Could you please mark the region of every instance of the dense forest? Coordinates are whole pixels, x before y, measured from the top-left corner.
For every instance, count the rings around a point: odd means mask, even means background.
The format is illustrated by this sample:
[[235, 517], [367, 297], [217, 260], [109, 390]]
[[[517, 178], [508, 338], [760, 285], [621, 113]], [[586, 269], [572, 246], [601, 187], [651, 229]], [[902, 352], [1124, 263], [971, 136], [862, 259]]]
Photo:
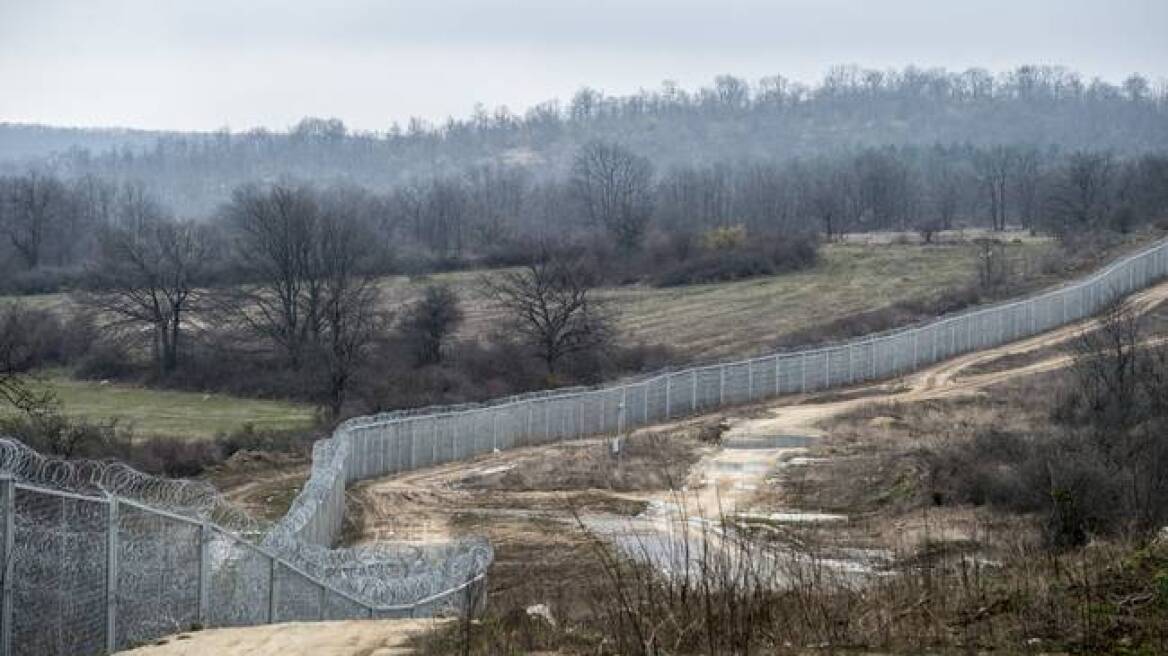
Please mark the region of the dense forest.
[[549, 101], [518, 115], [503, 106], [492, 111], [479, 106], [470, 117], [434, 124], [418, 118], [379, 132], [353, 132], [337, 119], [306, 118], [285, 133], [258, 129], [243, 132], [157, 133], [152, 144], [142, 132], [60, 130], [30, 126], [0, 126], [0, 157], [11, 174], [31, 165], [72, 178], [92, 175], [119, 182], [140, 181], [171, 209], [183, 215], [204, 215], [216, 210], [236, 185], [245, 182], [273, 182], [284, 176], [362, 186], [381, 193], [482, 167], [518, 167], [540, 180], [566, 175], [578, 148], [592, 140], [614, 141], [650, 159], [659, 170], [758, 161], [777, 162], [849, 152], [887, 145], [981, 147], [1024, 143], [1043, 151], [1055, 145], [1066, 151], [1086, 149], [1132, 154], [1168, 148], [1168, 89], [1136, 74], [1119, 83], [1090, 79], [1060, 67], [1026, 66], [996, 75], [980, 69], [957, 72], [910, 67], [897, 71], [880, 71], [842, 65], [831, 70], [818, 85], [808, 86], [777, 75], [752, 83], [734, 76], [720, 76], [708, 87], [687, 91], [672, 83], [626, 96], [611, 96], [583, 87], [568, 102]]
[[[1116, 85], [1053, 67], [1026, 66], [996, 76], [978, 69], [959, 73], [914, 68], [885, 72], [838, 66], [815, 88], [772, 77], [753, 84], [727, 75], [692, 93], [667, 84], [661, 90], [617, 98], [582, 88], [566, 106], [548, 102], [519, 117], [502, 108], [432, 127], [421, 120], [377, 134], [351, 133], [339, 120], [305, 119], [288, 132], [162, 134], [148, 147], [141, 132], [71, 131], [13, 126], [0, 129], [0, 139], [23, 138], [0, 167], [0, 247], [7, 291], [38, 292], [67, 286], [93, 258], [103, 227], [147, 213], [220, 224], [234, 193], [249, 186], [288, 185], [310, 180], [315, 187], [342, 189], [361, 201], [347, 204], [384, 250], [376, 260], [383, 271], [410, 271], [522, 262], [535, 241], [581, 237], [609, 258], [648, 247], [685, 261], [700, 233], [715, 228], [739, 228], [760, 239], [818, 232], [827, 239], [856, 230], [920, 230], [924, 235], [957, 225], [1018, 226], [1056, 231], [1104, 226], [1123, 230], [1163, 215], [1168, 185], [1168, 95], [1137, 74]], [[782, 270], [773, 252], [742, 265], [743, 272]], [[734, 277], [701, 264], [666, 278]], [[74, 136], [79, 144], [104, 143], [103, 148], [58, 148]], [[11, 155], [37, 151], [37, 143], [55, 154], [30, 158]], [[109, 147], [120, 133], [126, 139], [121, 147]]]

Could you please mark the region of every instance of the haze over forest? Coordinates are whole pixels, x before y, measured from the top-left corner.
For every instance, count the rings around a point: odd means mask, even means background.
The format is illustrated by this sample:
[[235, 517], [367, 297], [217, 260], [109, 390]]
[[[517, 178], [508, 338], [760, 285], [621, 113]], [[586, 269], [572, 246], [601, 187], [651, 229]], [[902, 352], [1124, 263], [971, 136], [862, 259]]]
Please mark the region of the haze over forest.
[[17, 173], [31, 167], [75, 177], [93, 175], [114, 181], [143, 183], [175, 212], [197, 215], [213, 212], [233, 185], [248, 182], [271, 182], [287, 177], [359, 185], [379, 192], [424, 179], [462, 173], [479, 166], [500, 167], [544, 179], [565, 173], [578, 146], [592, 140], [614, 141], [650, 159], [660, 171], [683, 166], [786, 160], [843, 153], [871, 147], [969, 147], [1022, 144], [1042, 150], [1098, 149], [1127, 154], [1155, 151], [1168, 145], [1168, 86], [1140, 73], [1117, 80], [1091, 79], [1065, 67], [1025, 65], [1007, 71], [926, 69], [913, 66], [898, 70], [877, 70], [842, 64], [831, 68], [820, 82], [809, 86], [776, 74], [755, 81], [724, 74], [702, 87], [687, 89], [671, 83], [630, 95], [607, 95], [587, 85], [567, 99], [538, 104], [520, 116], [502, 107], [436, 123], [417, 119], [381, 132], [352, 131], [338, 118], [304, 118], [286, 131], [157, 132], [115, 129], [73, 129], [13, 124], [0, 125], [0, 173]]

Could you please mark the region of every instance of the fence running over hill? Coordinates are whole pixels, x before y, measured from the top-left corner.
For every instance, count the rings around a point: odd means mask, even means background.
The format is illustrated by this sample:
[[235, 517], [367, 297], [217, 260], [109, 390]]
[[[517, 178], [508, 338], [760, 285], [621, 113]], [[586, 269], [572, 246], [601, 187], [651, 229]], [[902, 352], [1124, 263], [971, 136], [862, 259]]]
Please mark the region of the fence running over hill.
[[315, 445], [311, 478], [277, 529], [281, 539], [295, 539], [322, 545], [333, 543], [343, 522], [345, 486], [351, 482], [469, 458], [504, 449], [624, 431], [677, 418], [785, 394], [810, 392], [901, 375], [953, 356], [1014, 341], [1090, 316], [1120, 297], [1162, 278], [1168, 273], [1168, 241], [1163, 241], [1119, 260], [1083, 280], [1016, 301], [981, 307], [917, 325], [819, 348], [782, 352], [751, 359], [674, 371], [594, 389], [558, 391], [522, 396], [487, 404], [390, 413], [349, 420], [332, 437]]
[[406, 553], [410, 546], [328, 550], [340, 533], [345, 507], [345, 486], [355, 481], [462, 459], [503, 449], [616, 432], [777, 395], [815, 391], [903, 374], [952, 356], [1013, 341], [1089, 316], [1119, 298], [1168, 274], [1168, 242], [1162, 241], [1077, 282], [1022, 300], [976, 309], [908, 328], [823, 347], [665, 373], [596, 389], [559, 391], [513, 398], [491, 404], [394, 413], [350, 420], [314, 446], [310, 477], [289, 511], [270, 532], [240, 523], [219, 497], [195, 484], [157, 480], [118, 466], [37, 463], [24, 446], [0, 439], [0, 510], [0, 557], [3, 591], [0, 601], [0, 655], [100, 653], [195, 625], [228, 626], [282, 621], [430, 614], [480, 600], [490, 547], [474, 544]]

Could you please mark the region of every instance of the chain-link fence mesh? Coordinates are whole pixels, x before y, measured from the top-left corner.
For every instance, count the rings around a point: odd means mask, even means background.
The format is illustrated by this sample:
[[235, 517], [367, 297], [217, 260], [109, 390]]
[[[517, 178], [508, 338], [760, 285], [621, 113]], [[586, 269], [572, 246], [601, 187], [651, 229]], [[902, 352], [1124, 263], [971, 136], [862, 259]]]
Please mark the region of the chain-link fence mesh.
[[10, 635], [5, 635], [12, 655], [77, 654], [100, 653], [105, 646], [107, 619], [106, 591], [108, 506], [102, 501], [68, 494], [49, 494], [11, 485], [4, 494], [14, 496], [14, 516], [8, 524], [14, 531], [14, 552], [5, 559], [11, 561], [11, 581], [6, 580], [5, 602], [12, 606], [4, 609], [4, 617], [11, 619]]
[[1083, 280], [1027, 299], [974, 310], [913, 327], [818, 348], [777, 353], [749, 360], [668, 372], [597, 389], [578, 389], [516, 397], [489, 404], [392, 413], [350, 420], [314, 446], [311, 475], [287, 514], [273, 527], [263, 526], [236, 509], [208, 484], [151, 477], [118, 464], [51, 461], [12, 441], [0, 439], [0, 552], [3, 594], [0, 598], [0, 656], [93, 654], [128, 646], [195, 625], [228, 626], [295, 620], [420, 616], [480, 608], [492, 551], [484, 540], [438, 545], [383, 544], [353, 549], [328, 549], [339, 534], [345, 509], [345, 486], [354, 481], [467, 458], [497, 450], [610, 433], [782, 394], [810, 392], [899, 375], [953, 356], [1028, 336], [1089, 316], [1118, 298], [1162, 278], [1168, 269], [1168, 243], [1158, 243]]

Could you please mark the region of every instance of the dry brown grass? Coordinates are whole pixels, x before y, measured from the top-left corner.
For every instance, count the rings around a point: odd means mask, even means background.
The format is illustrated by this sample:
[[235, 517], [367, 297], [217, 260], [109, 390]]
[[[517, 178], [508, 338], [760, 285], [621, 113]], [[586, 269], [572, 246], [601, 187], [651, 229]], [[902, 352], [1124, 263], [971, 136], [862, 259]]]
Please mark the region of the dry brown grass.
[[692, 576], [664, 576], [659, 569], [625, 557], [598, 537], [587, 535], [554, 570], [540, 573], [563, 580], [567, 585], [543, 591], [555, 624], [525, 613], [527, 601], [493, 600], [485, 617], [466, 630], [442, 630], [415, 641], [422, 654], [472, 653], [643, 654], [972, 653], [1097, 653], [1156, 654], [1168, 649], [1168, 545], [1109, 542], [1066, 553], [1048, 552], [1004, 526], [981, 525], [959, 539], [945, 539], [925, 516], [920, 525], [921, 539], [910, 549], [898, 550], [889, 566], [870, 575], [842, 575], [828, 558], [831, 553], [809, 539], [801, 546], [740, 537], [729, 546], [724, 538], [700, 531], [690, 554], [694, 564]]
[[563, 445], [554, 452], [506, 470], [473, 477], [462, 482], [463, 488], [479, 490], [520, 491], [571, 491], [596, 489], [617, 491], [664, 490], [674, 489], [683, 484], [690, 468], [701, 456], [696, 427], [668, 433], [645, 431], [634, 434], [624, 441], [619, 454], [613, 455], [607, 442], [591, 442]]
[[[851, 516], [845, 526], [808, 527], [747, 525], [725, 518], [717, 535], [697, 529], [697, 580], [669, 578], [585, 530], [568, 537], [561, 522], [553, 526], [557, 539], [572, 543], [571, 556], [552, 560], [530, 544], [509, 543], [522, 560], [536, 562], [539, 574], [566, 582], [559, 589], [525, 582], [507, 586], [471, 632], [440, 631], [415, 642], [423, 654], [455, 653], [662, 654], [953, 653], [1162, 653], [1168, 649], [1168, 547], [1118, 538], [1060, 552], [1045, 548], [1033, 518], [967, 506], [935, 506], [913, 452], [989, 428], [1022, 432], [1049, 424], [1048, 403], [1061, 373], [1020, 378], [975, 396], [905, 404], [872, 403], [838, 419], [809, 455], [830, 457], [810, 467], [789, 467], [759, 501], [763, 507], [839, 510]], [[858, 548], [886, 550], [888, 556], [872, 575], [841, 577], [831, 560]], [[553, 626], [523, 610], [534, 603], [547, 603], [558, 622]], [[513, 560], [502, 570], [511, 582], [520, 570]], [[476, 528], [487, 530], [497, 522], [476, 517]]]
[[[610, 301], [620, 313], [620, 332], [629, 341], [683, 347], [687, 358], [697, 360], [753, 354], [772, 347], [790, 333], [800, 333], [850, 317], [902, 303], [917, 303], [924, 306], [947, 292], [968, 286], [976, 279], [974, 249], [963, 243], [941, 245], [840, 243], [823, 246], [819, 263], [808, 271], [733, 282], [662, 289], [639, 285], [601, 290], [600, 296]], [[382, 285], [388, 303], [393, 307], [417, 298], [424, 283], [443, 282], [458, 290], [467, 304], [466, 321], [460, 330], [464, 338], [487, 334], [496, 323], [499, 312], [476, 296], [478, 272], [456, 272], [413, 281], [403, 277], [388, 278]], [[1014, 270], [1023, 278], [1037, 279], [1044, 275], [1042, 261], [1055, 247], [1050, 242], [1030, 241], [1008, 245], [1009, 256], [1015, 263]]]

